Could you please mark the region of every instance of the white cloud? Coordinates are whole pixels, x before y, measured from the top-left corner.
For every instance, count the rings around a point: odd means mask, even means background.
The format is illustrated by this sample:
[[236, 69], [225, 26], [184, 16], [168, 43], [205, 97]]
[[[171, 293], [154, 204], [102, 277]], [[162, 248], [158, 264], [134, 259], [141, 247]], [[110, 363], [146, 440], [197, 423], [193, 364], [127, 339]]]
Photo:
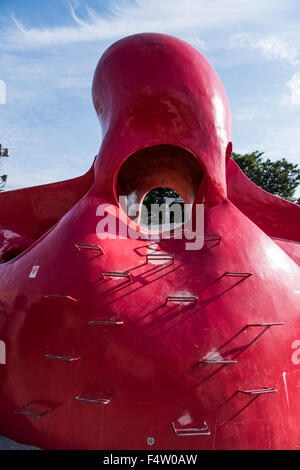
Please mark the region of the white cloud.
[[289, 63], [294, 66], [299, 64], [300, 62], [297, 48], [292, 44], [288, 43], [279, 37], [273, 37], [268, 37], [258, 41], [257, 46], [264, 54], [269, 60], [278, 60]]
[[82, 76], [78, 75], [72, 75], [59, 77], [57, 81], [57, 87], [62, 88], [70, 88], [74, 90], [76, 88], [89, 88], [91, 87], [91, 83], [90, 79], [86, 75]]
[[258, 50], [262, 53], [265, 58], [271, 61], [276, 61], [283, 62], [291, 66], [295, 71], [290, 79], [285, 84], [286, 90], [278, 100], [279, 104], [293, 108], [299, 107], [300, 103], [300, 29], [297, 34], [292, 35], [288, 33], [282, 33], [284, 37], [273, 35], [260, 38], [254, 37], [247, 33], [241, 33], [234, 35], [230, 38], [230, 46], [233, 48], [250, 48]]
[[300, 72], [296, 72], [287, 83], [286, 85], [288, 89], [287, 93], [284, 94], [282, 98], [282, 104], [289, 106], [293, 108], [300, 106]]
[[179, 33], [185, 31], [186, 35], [193, 30], [204, 32], [212, 28], [231, 28], [242, 22], [259, 24], [264, 16], [278, 13], [286, 6], [287, 0], [246, 0], [242, 1], [228, 0], [172, 0], [136, 0], [132, 2], [124, 0], [116, 0], [112, 3], [110, 15], [102, 15], [87, 7], [85, 19], [80, 18], [76, 13], [74, 7], [69, 3], [70, 13], [74, 21], [74, 25], [48, 28], [27, 28], [16, 17], [12, 16], [15, 27], [5, 29], [3, 39], [7, 45], [22, 47], [26, 46], [37, 47], [48, 45], [101, 40], [106, 40], [144, 31], [151, 31]]
[[[267, 153], [269, 158], [280, 158], [284, 156], [296, 162], [299, 157], [300, 141], [298, 136], [300, 123], [296, 122], [294, 110], [299, 104], [299, 90], [298, 73], [300, 42], [300, 33], [290, 0], [124, 0], [108, 1], [104, 13], [97, 12], [88, 7], [84, 9], [82, 0], [69, 0], [69, 17], [65, 18], [64, 26], [34, 27], [22, 18], [15, 17], [9, 26], [9, 18], [5, 19], [6, 28], [0, 29], [0, 50], [4, 52], [1, 57], [1, 77], [7, 83], [7, 103], [5, 113], [0, 118], [0, 137], [12, 151], [12, 158], [5, 162], [5, 171], [9, 176], [7, 189], [44, 183], [79, 175], [88, 169], [98, 148], [101, 139], [89, 92], [93, 71], [101, 54], [107, 46], [123, 36], [146, 31], [153, 31], [172, 34], [185, 40], [202, 51], [208, 49], [207, 57], [217, 68], [229, 93], [233, 112], [234, 127], [245, 152], [257, 148]], [[261, 57], [259, 66], [268, 72], [269, 61], [278, 61], [278, 68], [288, 70], [291, 77], [287, 85], [284, 103], [289, 106], [279, 108], [278, 104], [282, 91], [275, 90], [279, 97], [274, 97], [274, 88], [265, 94], [269, 102], [262, 102], [263, 94], [259, 89], [256, 75], [257, 57]], [[227, 39], [233, 34], [231, 44], [236, 50], [229, 49]], [[252, 67], [247, 68], [247, 78], [245, 86], [244, 67], [250, 63]], [[57, 151], [56, 145], [59, 149], [59, 158], [53, 158]], [[285, 77], [279, 85], [285, 86]], [[286, 16], [280, 14], [286, 9]], [[245, 95], [249, 101], [244, 102]]]
[[202, 51], [203, 51], [207, 50], [207, 46], [204, 40], [200, 39], [201, 38], [195, 35], [193, 36], [185, 36], [185, 41], [187, 42], [196, 48]]
[[251, 48], [259, 50], [263, 54], [266, 59], [285, 62], [293, 66], [296, 66], [300, 64], [299, 54], [298, 50], [299, 50], [300, 36], [289, 40], [275, 35], [268, 36], [261, 38], [255, 37], [247, 33], [238, 33], [230, 38], [229, 43], [231, 47], [246, 48]]
[[263, 107], [263, 104], [260, 104], [260, 106], [252, 106], [246, 107], [240, 106], [238, 110], [233, 113], [233, 119], [234, 121], [247, 122], [253, 121], [258, 119], [258, 117], [265, 120], [270, 119], [270, 112]]

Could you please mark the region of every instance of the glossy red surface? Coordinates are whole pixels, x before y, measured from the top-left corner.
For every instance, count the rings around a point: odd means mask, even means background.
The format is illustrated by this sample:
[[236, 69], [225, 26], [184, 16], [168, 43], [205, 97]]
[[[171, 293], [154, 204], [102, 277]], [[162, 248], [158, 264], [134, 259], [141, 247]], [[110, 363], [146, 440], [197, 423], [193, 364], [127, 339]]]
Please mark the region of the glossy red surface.
[[[105, 135], [91, 172], [79, 179], [0, 194], [1, 255], [4, 247], [29, 247], [18, 256], [0, 265], [0, 345], [6, 344], [6, 364], [0, 364], [0, 433], [21, 442], [48, 449], [295, 449], [300, 446], [300, 400], [299, 267], [296, 263], [299, 238], [299, 207], [265, 193], [248, 180], [229, 158], [231, 150], [231, 116], [224, 89], [215, 71], [199, 52], [181, 40], [161, 34], [139, 34], [118, 41], [105, 52], [96, 69], [93, 85], [93, 98]], [[120, 237], [99, 240], [99, 205], [105, 203], [116, 210], [116, 220], [122, 226], [128, 219], [119, 207], [118, 198], [123, 192], [141, 202], [146, 192], [165, 181], [192, 203], [205, 203], [205, 235], [222, 235], [206, 240], [201, 251], [185, 250], [185, 240], [162, 240], [155, 242]], [[147, 257], [152, 250], [163, 255], [174, 254], [159, 265]]]

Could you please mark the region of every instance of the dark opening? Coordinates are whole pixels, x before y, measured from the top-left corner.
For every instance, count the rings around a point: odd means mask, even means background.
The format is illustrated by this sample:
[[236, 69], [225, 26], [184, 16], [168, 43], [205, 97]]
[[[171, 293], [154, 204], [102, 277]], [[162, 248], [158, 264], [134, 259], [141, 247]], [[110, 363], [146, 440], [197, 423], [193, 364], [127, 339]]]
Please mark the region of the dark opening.
[[142, 202], [143, 206], [141, 212], [140, 225], [144, 226], [157, 225], [155, 224], [163, 225], [167, 223], [179, 225], [183, 223], [185, 218], [184, 211], [184, 201], [178, 193], [171, 188], [163, 187], [159, 187], [151, 190], [147, 193]]
[[180, 147], [169, 145], [159, 145], [140, 150], [128, 157], [121, 167], [118, 175], [117, 186], [118, 197], [126, 196], [127, 200], [127, 214], [131, 204], [138, 204], [140, 208], [140, 213], [135, 217], [130, 217], [138, 223], [144, 223], [141, 204], [143, 203], [149, 206], [153, 200], [157, 204], [165, 202], [165, 198], [170, 197], [180, 198], [179, 203], [193, 204], [200, 185], [203, 179], [203, 175], [200, 164], [193, 154]]

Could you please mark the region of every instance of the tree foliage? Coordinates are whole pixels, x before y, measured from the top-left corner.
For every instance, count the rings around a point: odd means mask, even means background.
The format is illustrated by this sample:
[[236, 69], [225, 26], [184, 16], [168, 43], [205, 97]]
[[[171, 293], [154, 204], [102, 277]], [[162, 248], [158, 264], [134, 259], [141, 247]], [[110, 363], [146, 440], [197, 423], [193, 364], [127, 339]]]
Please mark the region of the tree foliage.
[[[168, 204], [171, 209], [173, 203], [180, 204], [182, 213], [181, 212], [181, 217], [184, 218], [184, 202], [180, 195], [174, 190], [170, 188], [166, 187], [157, 187], [148, 192], [144, 198], [143, 203], [146, 207], [148, 211], [148, 220], [143, 220], [147, 225], [151, 224], [153, 218], [155, 218], [155, 211], [152, 213], [153, 205], [157, 205]], [[176, 220], [174, 220], [174, 214], [171, 210], [170, 217], [170, 223], [179, 222]], [[160, 225], [163, 221], [163, 215], [160, 211], [159, 216], [159, 221]]]
[[[273, 194], [295, 203], [300, 204], [300, 198], [294, 198], [295, 192], [300, 182], [300, 169], [297, 164], [290, 163], [284, 158], [274, 161], [263, 158], [265, 152], [260, 152], [256, 150], [252, 153], [240, 154], [233, 152], [231, 156], [250, 180], [263, 189]], [[176, 199], [180, 196], [172, 189], [164, 187], [152, 189], [144, 199], [144, 204], [150, 209], [151, 204], [160, 204], [165, 203], [167, 199]]]
[[152, 203], [153, 204], [159, 204], [159, 205], [164, 203], [169, 199], [175, 199], [173, 200], [181, 199], [179, 194], [177, 192], [170, 188], [164, 187], [157, 187], [148, 192], [143, 202], [148, 208], [150, 208]]
[[300, 170], [297, 164], [290, 163], [284, 158], [274, 161], [268, 159], [264, 160], [263, 158], [264, 152], [254, 151], [255, 152], [244, 154], [238, 154], [233, 152], [231, 156], [250, 180], [263, 189], [273, 194], [293, 202], [300, 204], [300, 198], [296, 199], [294, 196], [296, 189], [300, 182]]

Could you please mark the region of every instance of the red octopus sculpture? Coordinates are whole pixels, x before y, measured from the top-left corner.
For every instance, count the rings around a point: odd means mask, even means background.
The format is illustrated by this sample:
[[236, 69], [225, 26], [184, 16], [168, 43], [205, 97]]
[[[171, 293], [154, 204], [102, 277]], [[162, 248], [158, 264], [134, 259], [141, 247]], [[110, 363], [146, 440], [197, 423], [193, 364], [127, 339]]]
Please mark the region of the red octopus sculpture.
[[[300, 271], [300, 207], [266, 192], [250, 182], [231, 158], [231, 115], [224, 89], [218, 76], [207, 60], [189, 44], [168, 35], [147, 33], [134, 35], [118, 41], [106, 50], [96, 68], [92, 89], [93, 101], [103, 129], [103, 139], [100, 150], [89, 172], [73, 180], [7, 192], [0, 195], [0, 384], [0, 433], [19, 442], [49, 449], [294, 449], [300, 446]], [[161, 233], [150, 239], [151, 232], [129, 219], [119, 202], [122, 195], [140, 204], [151, 189], [161, 186], [171, 188], [179, 193], [187, 204], [204, 206], [204, 228], [201, 249], [187, 249], [185, 237], [164, 239]], [[129, 221], [136, 228], [137, 238], [123, 235]], [[116, 228], [115, 238], [110, 224], [106, 235], [103, 227], [108, 215]]]

